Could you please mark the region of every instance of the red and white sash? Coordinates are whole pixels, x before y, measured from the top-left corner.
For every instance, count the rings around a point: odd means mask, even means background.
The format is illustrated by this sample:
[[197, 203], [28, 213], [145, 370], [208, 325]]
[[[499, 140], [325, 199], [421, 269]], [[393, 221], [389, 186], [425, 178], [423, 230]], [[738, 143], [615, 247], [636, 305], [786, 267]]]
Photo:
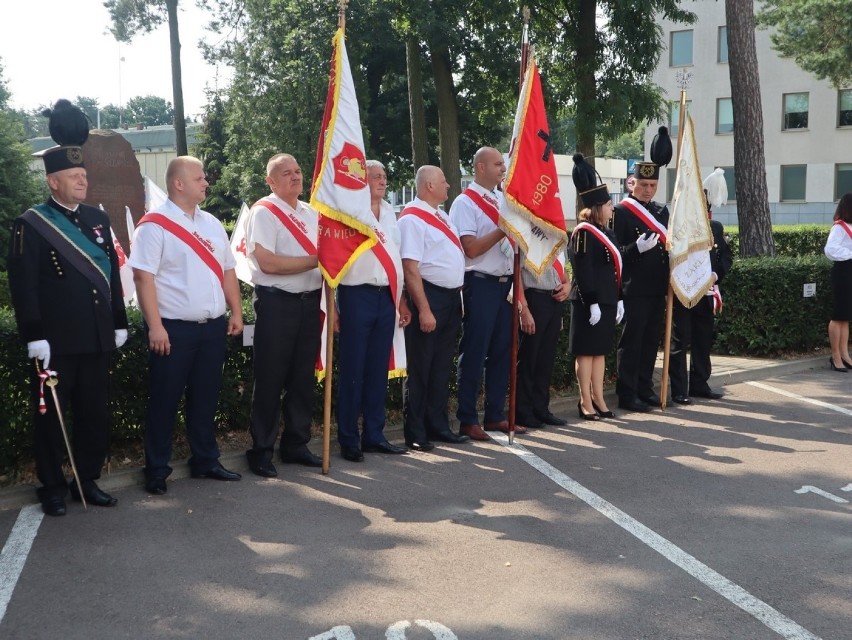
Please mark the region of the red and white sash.
[[469, 187], [462, 192], [462, 194], [468, 197], [477, 207], [481, 209], [490, 220], [497, 226], [499, 226], [499, 210], [496, 202], [491, 202], [484, 197], [483, 195]]
[[169, 232], [182, 241], [207, 265], [217, 278], [224, 289], [224, 272], [222, 266], [216, 258], [211, 247], [207, 241], [202, 242], [203, 239], [192, 233], [182, 226], [165, 215], [157, 212], [149, 212], [142, 217], [137, 224], [152, 223], [157, 225]]
[[565, 283], [565, 268], [563, 259], [560, 257], [556, 257], [553, 263], [553, 267], [555, 270], [560, 282]]
[[317, 256], [317, 249], [316, 242], [308, 236], [308, 230], [303, 221], [294, 214], [290, 212], [285, 212], [279, 207], [269, 198], [261, 198], [252, 206], [262, 206], [268, 209], [287, 229], [309, 256]]
[[613, 259], [613, 266], [619, 291], [621, 288], [622, 266], [622, 258], [618, 249], [612, 241], [607, 237], [605, 233], [592, 224], [586, 222], [582, 222], [576, 226], [572, 232], [572, 238], [581, 229], [593, 234], [609, 251]]
[[713, 296], [713, 311], [714, 315], [718, 314], [722, 311], [724, 304], [722, 298], [721, 292], [719, 286], [714, 284], [707, 294]]
[[408, 206], [401, 212], [400, 217], [407, 215], [413, 215], [444, 234], [459, 250], [463, 252], [462, 246], [458, 237], [447, 222], [441, 216], [436, 213], [432, 213], [416, 207]]
[[649, 228], [653, 229], [655, 233], [659, 233], [661, 243], [665, 246], [667, 242], [667, 229], [639, 202], [631, 198], [626, 198], [619, 203], [624, 206], [639, 219]]
[[843, 228], [849, 237], [852, 238], [852, 226], [851, 226], [847, 223], [846, 222], [841, 220], [838, 220], [834, 222], [834, 224], [839, 225]]
[[377, 259], [383, 268], [388, 278], [389, 286], [394, 303], [398, 310], [400, 291], [396, 266], [386, 246], [385, 246], [388, 241], [384, 232], [377, 225], [373, 228], [378, 241], [371, 249]]

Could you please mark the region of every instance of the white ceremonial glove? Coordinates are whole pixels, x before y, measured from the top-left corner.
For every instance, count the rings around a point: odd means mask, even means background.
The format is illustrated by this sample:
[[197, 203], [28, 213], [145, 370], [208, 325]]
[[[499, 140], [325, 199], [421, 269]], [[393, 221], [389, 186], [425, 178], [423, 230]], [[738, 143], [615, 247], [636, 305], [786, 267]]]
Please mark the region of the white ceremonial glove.
[[28, 353], [28, 358], [36, 358], [42, 361], [42, 368], [45, 369], [49, 368], [50, 354], [51, 356], [49, 343], [45, 340], [40, 340], [27, 343]]
[[125, 343], [128, 337], [128, 331], [125, 329], [117, 329], [114, 331], [116, 348], [122, 347]]
[[643, 253], [653, 248], [657, 243], [659, 237], [659, 233], [647, 233], [637, 238], [636, 242], [637, 248], [640, 253]]
[[601, 311], [599, 305], [596, 303], [590, 306], [590, 325], [594, 326], [600, 321], [601, 317]]
[[499, 243], [499, 247], [501, 251], [506, 257], [511, 258], [514, 256], [514, 250], [508, 238], [503, 238]]
[[617, 304], [616, 320], [616, 324], [620, 324], [624, 316], [624, 305], [623, 300], [619, 300]]

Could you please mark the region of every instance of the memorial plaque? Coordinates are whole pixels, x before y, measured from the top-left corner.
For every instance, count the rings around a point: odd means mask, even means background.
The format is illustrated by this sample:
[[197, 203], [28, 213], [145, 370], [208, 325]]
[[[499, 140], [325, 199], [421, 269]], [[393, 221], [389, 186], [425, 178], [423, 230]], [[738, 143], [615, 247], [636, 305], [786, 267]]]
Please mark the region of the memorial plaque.
[[102, 205], [108, 214], [113, 229], [125, 251], [129, 254], [129, 241], [126, 222], [125, 206], [129, 207], [135, 224], [144, 214], [145, 199], [144, 186], [139, 163], [128, 141], [118, 133], [108, 130], [90, 130], [88, 139], [83, 147], [84, 161], [88, 178], [88, 189], [86, 203], [96, 207]]

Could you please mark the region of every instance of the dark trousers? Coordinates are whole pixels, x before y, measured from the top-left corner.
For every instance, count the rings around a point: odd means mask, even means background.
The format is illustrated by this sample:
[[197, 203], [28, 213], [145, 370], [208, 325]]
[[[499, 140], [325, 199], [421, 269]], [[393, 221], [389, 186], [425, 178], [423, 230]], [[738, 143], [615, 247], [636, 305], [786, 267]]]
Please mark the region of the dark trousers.
[[521, 333], [520, 338], [516, 395], [516, 423], [523, 425], [537, 421], [536, 417], [549, 414], [550, 387], [565, 306], [564, 302], [558, 302], [552, 296], [552, 292], [527, 288], [525, 292], [530, 311], [535, 323], [535, 333], [531, 335]]
[[617, 357], [618, 380], [616, 386], [617, 395], [622, 402], [629, 401], [638, 398], [646, 398], [654, 394], [653, 374], [659, 347], [664, 327], [665, 296], [650, 296], [624, 298], [625, 311], [623, 332], [618, 344]]
[[[50, 362], [51, 368], [56, 371], [58, 383], [55, 387], [66, 423], [77, 470], [83, 483], [98, 479], [107, 454], [109, 431], [109, 419], [108, 396], [110, 352], [78, 355], [54, 355]], [[44, 386], [45, 415], [38, 412], [39, 378], [34, 374], [31, 380], [31, 390], [35, 409], [34, 422], [34, 452], [37, 476], [42, 485], [37, 491], [38, 498], [65, 497], [68, 483], [61, 467], [67, 455], [66, 448], [51, 390]], [[73, 417], [73, 429], [68, 419], [69, 414]]]
[[145, 450], [146, 464], [145, 473], [148, 478], [166, 478], [171, 472], [170, 462], [173, 428], [181, 398], [185, 395], [185, 420], [187, 436], [191, 451], [189, 466], [193, 473], [205, 473], [218, 463], [219, 453], [215, 438], [215, 419], [226, 351], [227, 319], [223, 316], [203, 323], [178, 320], [164, 319], [163, 324], [168, 334], [171, 347], [168, 355], [149, 354], [149, 396], [145, 422]]
[[[672, 395], [685, 395], [696, 392], [706, 392], [710, 390], [708, 382], [712, 371], [710, 356], [713, 341], [714, 325], [713, 298], [705, 295], [693, 308], [687, 309], [675, 298], [673, 310], [672, 348], [671, 348], [669, 369]], [[686, 351], [690, 351], [690, 364], [687, 377]]]
[[[340, 321], [338, 360], [339, 373], [337, 383], [338, 394], [337, 405], [338, 441], [342, 447], [370, 446], [386, 441], [383, 432], [385, 422], [385, 404], [387, 392], [388, 367], [396, 322], [396, 311], [389, 287], [359, 286], [341, 286], [337, 290]], [[358, 419], [363, 413], [363, 435], [359, 436]]]
[[477, 399], [479, 395], [484, 369], [485, 389], [484, 423], [497, 422], [505, 419], [504, 410], [508, 384], [511, 344], [511, 317], [512, 305], [506, 301], [511, 285], [511, 276], [501, 283], [498, 279], [477, 277], [473, 271], [465, 274], [463, 333], [459, 346], [458, 385], [458, 404], [457, 417], [462, 425], [478, 423]]
[[427, 441], [430, 435], [444, 434], [450, 431], [448, 413], [450, 390], [450, 376], [461, 317], [461, 298], [458, 290], [441, 288], [424, 281], [424, 290], [432, 313], [436, 319], [437, 325], [434, 331], [426, 334], [420, 330], [419, 313], [415, 305], [411, 301], [412, 321], [405, 329], [405, 338], [408, 376], [403, 385], [403, 408], [405, 441], [409, 443]]
[[316, 390], [315, 365], [321, 338], [320, 293], [296, 294], [256, 287], [255, 311], [256, 315], [253, 370], [254, 382], [250, 423], [253, 445], [248, 455], [250, 461], [271, 460], [279, 429], [279, 421], [283, 415], [284, 427], [281, 435], [280, 452], [293, 452], [306, 446], [310, 439], [314, 395]]

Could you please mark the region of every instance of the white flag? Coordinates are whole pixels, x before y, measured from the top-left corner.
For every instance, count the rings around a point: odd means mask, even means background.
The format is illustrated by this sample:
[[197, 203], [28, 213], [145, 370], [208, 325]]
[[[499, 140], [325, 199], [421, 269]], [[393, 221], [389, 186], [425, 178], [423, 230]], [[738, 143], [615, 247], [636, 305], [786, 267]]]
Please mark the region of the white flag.
[[674, 293], [685, 307], [691, 308], [703, 297], [714, 283], [709, 252], [713, 245], [713, 238], [707, 214], [707, 207], [702, 185], [692, 119], [687, 113], [678, 161], [677, 174], [667, 232], [667, 248], [669, 252], [671, 273], [671, 283]]
[[247, 257], [246, 240], [246, 229], [247, 221], [250, 210], [246, 204], [242, 203], [239, 215], [231, 235], [230, 241], [230, 245], [236, 260], [235, 273], [239, 280], [253, 286]]
[[146, 176], [145, 179], [145, 208], [146, 212], [157, 211], [168, 198], [167, 194], [152, 180]]

